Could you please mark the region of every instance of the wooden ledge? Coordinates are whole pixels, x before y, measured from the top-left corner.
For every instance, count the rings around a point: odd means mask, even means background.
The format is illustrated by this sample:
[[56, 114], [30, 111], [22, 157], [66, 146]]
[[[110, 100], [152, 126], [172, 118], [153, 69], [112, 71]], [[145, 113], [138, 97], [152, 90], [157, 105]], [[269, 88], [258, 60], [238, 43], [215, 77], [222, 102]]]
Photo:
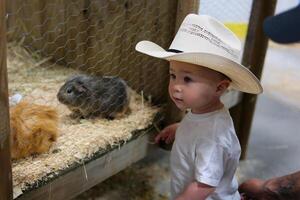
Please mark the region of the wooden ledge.
[[26, 192], [17, 198], [15, 199], [22, 200], [27, 200], [46, 199], [65, 200], [73, 198], [83, 192], [113, 175], [117, 173], [146, 156], [148, 147], [148, 142], [150, 133], [154, 131], [154, 127], [150, 130], [146, 130], [144, 135], [143, 133], [136, 137], [134, 137], [128, 142], [123, 144], [119, 147], [115, 147], [109, 151], [101, 154], [99, 158], [93, 159], [95, 160], [85, 162], [85, 164], [80, 165], [59, 176], [40, 187], [31, 189], [31, 190]]

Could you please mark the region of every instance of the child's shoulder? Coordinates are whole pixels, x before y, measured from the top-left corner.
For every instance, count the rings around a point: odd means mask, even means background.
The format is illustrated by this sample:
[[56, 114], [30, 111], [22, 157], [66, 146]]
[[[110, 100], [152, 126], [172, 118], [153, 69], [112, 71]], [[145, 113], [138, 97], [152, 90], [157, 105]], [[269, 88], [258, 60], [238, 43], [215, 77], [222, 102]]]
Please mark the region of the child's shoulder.
[[229, 112], [227, 108], [223, 108], [214, 112], [213, 113], [210, 118], [208, 118], [206, 122], [208, 125], [210, 124], [213, 131], [219, 131], [230, 130], [233, 125], [232, 119]]

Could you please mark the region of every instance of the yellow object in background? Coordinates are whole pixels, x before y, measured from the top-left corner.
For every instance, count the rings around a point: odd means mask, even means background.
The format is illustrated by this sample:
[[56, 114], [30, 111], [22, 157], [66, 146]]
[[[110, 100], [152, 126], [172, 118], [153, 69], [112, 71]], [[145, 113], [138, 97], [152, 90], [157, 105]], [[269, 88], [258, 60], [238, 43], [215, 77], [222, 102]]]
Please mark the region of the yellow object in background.
[[245, 39], [247, 32], [248, 24], [246, 23], [236, 23], [228, 22], [230, 23], [226, 22], [228, 23], [224, 23], [226, 27], [227, 27], [232, 31], [241, 39]]

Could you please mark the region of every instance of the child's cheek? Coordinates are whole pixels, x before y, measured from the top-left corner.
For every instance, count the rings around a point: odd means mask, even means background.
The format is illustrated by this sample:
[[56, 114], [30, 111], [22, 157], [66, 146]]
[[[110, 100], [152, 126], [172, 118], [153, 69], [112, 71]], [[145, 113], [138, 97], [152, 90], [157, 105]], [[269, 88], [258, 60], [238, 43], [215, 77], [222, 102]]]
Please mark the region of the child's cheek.
[[171, 98], [173, 96], [174, 86], [171, 81], [171, 79], [168, 86], [168, 91]]

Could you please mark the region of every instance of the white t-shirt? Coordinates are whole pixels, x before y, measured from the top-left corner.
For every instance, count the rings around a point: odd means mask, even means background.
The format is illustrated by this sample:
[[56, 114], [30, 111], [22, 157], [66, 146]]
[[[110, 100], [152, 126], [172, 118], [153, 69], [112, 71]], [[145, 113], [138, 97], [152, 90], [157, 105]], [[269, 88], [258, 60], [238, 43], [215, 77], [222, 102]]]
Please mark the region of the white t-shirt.
[[235, 132], [232, 120], [228, 110], [225, 108], [213, 112], [202, 114], [195, 114], [188, 112], [180, 124], [176, 132], [175, 142], [174, 142], [171, 153], [171, 161], [170, 165], [171, 169], [171, 199], [175, 199], [178, 195], [182, 193], [191, 182], [196, 181], [215, 187], [215, 191], [206, 199], [211, 200], [240, 200], [240, 196], [238, 192], [238, 184], [235, 176], [235, 172], [238, 165], [241, 150], [239, 142]]

